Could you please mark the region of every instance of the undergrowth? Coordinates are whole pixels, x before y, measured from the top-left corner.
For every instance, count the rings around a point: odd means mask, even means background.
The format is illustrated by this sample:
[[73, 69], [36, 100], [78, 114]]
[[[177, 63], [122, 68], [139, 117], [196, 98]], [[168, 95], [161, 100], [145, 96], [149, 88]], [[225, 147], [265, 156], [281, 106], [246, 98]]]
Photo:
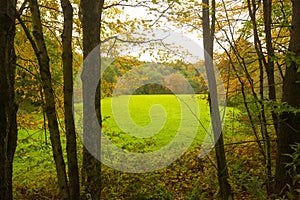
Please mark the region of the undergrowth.
[[[179, 199], [189, 200], [204, 199], [216, 199], [218, 192], [218, 184], [216, 171], [214, 161], [214, 154], [212, 151], [206, 158], [200, 159], [198, 156], [199, 152], [199, 148], [191, 148], [186, 152], [177, 160], [167, 167], [150, 173], [136, 174], [122, 172], [103, 166], [102, 177], [102, 199]], [[57, 182], [55, 169], [50, 144], [45, 144], [45, 140], [37, 133], [28, 137], [19, 137], [19, 143], [14, 164], [14, 175], [13, 182], [15, 199], [58, 199]], [[254, 143], [245, 143], [247, 144], [231, 145], [226, 146], [226, 153], [232, 190], [237, 199], [265, 199], [266, 197], [264, 186], [264, 169], [261, 163], [262, 158], [258, 153], [257, 145]]]

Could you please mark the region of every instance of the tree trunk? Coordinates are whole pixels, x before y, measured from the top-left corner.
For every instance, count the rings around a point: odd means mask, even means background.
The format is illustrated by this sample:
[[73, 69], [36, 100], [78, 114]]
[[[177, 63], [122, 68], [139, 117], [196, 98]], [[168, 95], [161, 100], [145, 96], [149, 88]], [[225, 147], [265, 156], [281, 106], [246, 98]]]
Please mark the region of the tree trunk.
[[[218, 175], [218, 179], [220, 188], [220, 195], [221, 199], [226, 200], [234, 198], [231, 193], [231, 188], [228, 182], [228, 172], [225, 154], [224, 148], [224, 144], [222, 130], [219, 108], [217, 92], [217, 87], [213, 64], [213, 46], [215, 26], [215, 17], [213, 13], [212, 17], [212, 21], [210, 24], [210, 16], [209, 12], [210, 10], [209, 5], [209, 0], [203, 0], [203, 17], [202, 15], [203, 21], [203, 34], [204, 50], [206, 51], [204, 55], [205, 59], [205, 63], [206, 73], [208, 78], [209, 94], [209, 100], [211, 116], [212, 126], [214, 134], [214, 139], [216, 143], [215, 148], [217, 164]], [[212, 3], [212, 9], [214, 14], [215, 6], [215, 1], [213, 0]]]
[[[276, 88], [274, 72], [274, 68], [275, 56], [274, 49], [272, 43], [272, 29], [271, 31], [272, 23], [272, 0], [263, 0], [264, 18], [265, 31], [266, 37], [265, 35], [266, 40], [267, 54], [268, 56], [266, 64], [265, 62], [265, 67], [267, 75], [268, 82], [269, 98], [271, 100], [275, 102], [276, 102]], [[274, 122], [274, 126], [276, 134], [278, 133], [278, 117], [276, 113], [272, 111], [272, 117]]]
[[17, 105], [15, 101], [14, 90], [14, 84], [16, 64], [16, 60], [14, 48], [15, 26], [15, 18], [16, 0], [4, 0], [0, 2], [0, 94], [1, 92], [0, 99], [0, 199], [9, 200], [13, 198], [12, 191], [12, 180], [13, 162], [14, 154], [16, 149], [17, 141], [17, 122], [16, 117], [17, 109]]
[[72, 99], [73, 91], [73, 66], [72, 61], [73, 57], [72, 48], [72, 40], [73, 18], [73, 9], [71, 3], [67, 0], [61, 0], [61, 6], [63, 10], [64, 18], [64, 27], [62, 37], [62, 43], [63, 49], [62, 56], [63, 66], [64, 88], [64, 111], [65, 119], [66, 135], [67, 143], [66, 150], [67, 148], [68, 169], [69, 185], [70, 199], [74, 200], [79, 199], [80, 195], [78, 164], [77, 155], [77, 151], [76, 136], [74, 120], [73, 111], [73, 97]]
[[[286, 167], [286, 163], [290, 163], [292, 161], [290, 157], [286, 156], [286, 154], [292, 154], [293, 152], [291, 145], [298, 143], [300, 143], [300, 113], [285, 112], [280, 115], [280, 130], [278, 136], [278, 153], [276, 161], [276, 189], [277, 193], [282, 194], [286, 192], [287, 188], [287, 184], [292, 185], [292, 177], [289, 176], [288, 172], [292, 168]], [[294, 0], [292, 6], [292, 23], [290, 40], [289, 49], [289, 54], [287, 54], [292, 61], [290, 65], [287, 65], [283, 85], [283, 97], [282, 101], [295, 108], [300, 109], [300, 75], [299, 71], [300, 63], [299, 65], [300, 53], [300, 1]]]
[[61, 199], [69, 199], [69, 195], [68, 182], [66, 174], [65, 163], [63, 157], [61, 144], [60, 139], [60, 133], [59, 131], [55, 105], [54, 92], [52, 86], [52, 80], [50, 70], [48, 53], [47, 52], [46, 45], [44, 40], [41, 22], [39, 9], [38, 5], [37, 0], [30, 0], [30, 9], [32, 17], [33, 29], [33, 35], [35, 40], [35, 44], [33, 44], [38, 61], [39, 64], [43, 90], [45, 95], [46, 114], [48, 121], [48, 125], [50, 133], [50, 138], [52, 145], [53, 152], [53, 156], [55, 161], [58, 181]]
[[[85, 76], [89, 70], [100, 75], [100, 66], [96, 64], [101, 62], [91, 63], [85, 61], [82, 75], [83, 79], [82, 86], [83, 84], [83, 124], [84, 122], [83, 136], [84, 144], [93, 144], [93, 150], [98, 155], [96, 159], [86, 147], [83, 148], [83, 158], [82, 179], [82, 183], [85, 189], [85, 193], [91, 196], [92, 199], [100, 199], [101, 193], [101, 164], [99, 160], [100, 156], [100, 133], [94, 133], [95, 128], [90, 128], [93, 120], [90, 112], [88, 111], [96, 109], [97, 117], [99, 121], [95, 123], [100, 123], [101, 127], [100, 90], [100, 82], [98, 85], [95, 98], [88, 96], [90, 88], [90, 86], [94, 84], [93, 81], [100, 81], [98, 80], [93, 80]], [[82, 16], [81, 20], [83, 32], [83, 48], [84, 60], [88, 57], [89, 53], [96, 48], [99, 48], [100, 42], [100, 30], [101, 16], [104, 0], [81, 0], [80, 5]], [[98, 58], [93, 58], [93, 60], [100, 61], [100, 49], [97, 49], [98, 55], [94, 55]], [[91, 102], [95, 102], [95, 105], [91, 105]]]
[[[276, 95], [274, 73], [274, 50], [272, 44], [271, 25], [272, 21], [271, 16], [271, 12], [272, 0], [263, 0], [263, 10], [265, 33], [265, 37], [267, 49], [267, 60], [264, 54], [263, 49], [259, 35], [259, 33], [256, 16], [259, 2], [247, 0], [249, 14], [253, 26], [253, 30], [254, 42], [256, 53], [258, 57], [259, 68], [260, 74], [259, 82], [260, 94], [260, 98], [258, 102], [260, 107], [259, 110], [259, 120], [261, 132], [263, 140], [264, 148], [264, 159], [265, 167], [267, 178], [266, 185], [267, 193], [270, 194], [271, 190], [272, 170], [270, 149], [271, 149], [270, 139], [270, 135], [267, 126], [267, 118], [265, 112], [265, 106], [263, 100], [265, 99], [264, 94], [264, 68], [265, 68], [268, 80], [269, 100], [276, 102]], [[277, 122], [278, 124], [277, 116], [274, 111], [271, 111], [274, 125], [275, 132], [277, 133]]]
[[[269, 100], [276, 102], [276, 90], [275, 85], [274, 68], [274, 64], [275, 56], [274, 49], [272, 43], [272, 32], [271, 28], [272, 20], [272, 0], [263, 0], [264, 19], [266, 44], [267, 49], [267, 53], [268, 57], [266, 62], [264, 59], [264, 63], [266, 71], [268, 83]], [[271, 184], [272, 177], [271, 150], [270, 137], [268, 131], [266, 127], [266, 120], [263, 102], [262, 105], [262, 113], [263, 121], [265, 124], [263, 126], [265, 130], [264, 132], [265, 138], [266, 167], [267, 175], [267, 184], [266, 182], [267, 191], [268, 195], [272, 193]], [[278, 118], [277, 114], [273, 111], [271, 111], [275, 132], [277, 136], [278, 134]], [[263, 95], [261, 97], [262, 101], [264, 99]], [[262, 90], [262, 94], [263, 94], [263, 89]], [[263, 79], [262, 82], [263, 84]]]

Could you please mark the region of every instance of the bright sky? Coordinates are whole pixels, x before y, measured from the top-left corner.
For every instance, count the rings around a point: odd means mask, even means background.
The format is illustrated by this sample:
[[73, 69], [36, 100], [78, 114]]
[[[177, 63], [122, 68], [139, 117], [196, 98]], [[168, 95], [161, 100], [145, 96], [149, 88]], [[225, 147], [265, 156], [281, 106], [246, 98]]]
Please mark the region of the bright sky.
[[[168, 26], [163, 27], [163, 30], [168, 30], [170, 35], [167, 39], [166, 37], [166, 42], [170, 43], [174, 43], [177, 45], [183, 46], [185, 51], [186, 50], [192, 54], [192, 55], [196, 55], [198, 58], [194, 58], [188, 57], [187, 56], [186, 61], [192, 62], [196, 62], [195, 59], [200, 60], [198, 59], [203, 59], [203, 52], [199, 53], [203, 47], [203, 41], [199, 38], [199, 34], [185, 33], [183, 33], [188, 31], [184, 30], [181, 30], [170, 25], [166, 25]], [[134, 7], [126, 6], [124, 9], [124, 14], [120, 19], [121, 21], [125, 21], [127, 16], [129, 20], [138, 19], [153, 20], [153, 21], [157, 19], [154, 15], [147, 13], [146, 9], [142, 7]], [[151, 57], [149, 52], [142, 53], [140, 56], [138, 51], [134, 53], [130, 55], [134, 56], [138, 56], [139, 55], [140, 60], [151, 61], [155, 60]], [[156, 35], [163, 35], [162, 38], [168, 35], [164, 34], [161, 34], [161, 31], [156, 30], [155, 33], [159, 33]], [[155, 38], [159, 38], [157, 37], [152, 37], [150, 36], [151, 39]], [[162, 17], [160, 20], [164, 20]], [[163, 49], [163, 46], [159, 47]]]

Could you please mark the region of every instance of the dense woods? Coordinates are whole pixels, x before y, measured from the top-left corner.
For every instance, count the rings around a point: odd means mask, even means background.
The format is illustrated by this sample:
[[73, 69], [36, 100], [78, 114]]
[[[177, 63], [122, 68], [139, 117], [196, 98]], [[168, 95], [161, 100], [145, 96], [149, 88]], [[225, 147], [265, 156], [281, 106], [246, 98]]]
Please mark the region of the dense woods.
[[[0, 200], [15, 199], [300, 199], [300, 193], [300, 26], [300, 2], [295, 0], [247, 0], [242, 2], [206, 0], [147, 0], [143, 1], [127, 0], [69, 0], [51, 1], [29, 0], [20, 1], [10, 0], [0, 0]], [[134, 160], [127, 156], [119, 157], [120, 152], [143, 156], [156, 155], [151, 162]], [[181, 153], [173, 162], [163, 167], [155, 168], [176, 154], [177, 150]], [[133, 168], [146, 163], [153, 165], [139, 170]], [[152, 154], [162, 149], [167, 150], [160, 154]], [[193, 38], [191, 43], [185, 41], [188, 37]], [[114, 163], [120, 163], [118, 168], [114, 168]], [[110, 164], [105, 164], [104, 160], [110, 160]]]

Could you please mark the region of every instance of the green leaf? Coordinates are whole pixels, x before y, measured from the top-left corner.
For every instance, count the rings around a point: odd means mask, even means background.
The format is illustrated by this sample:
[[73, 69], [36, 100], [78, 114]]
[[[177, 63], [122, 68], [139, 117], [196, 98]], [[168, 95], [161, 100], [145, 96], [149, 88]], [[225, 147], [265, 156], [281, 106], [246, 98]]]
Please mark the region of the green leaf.
[[290, 67], [292, 63], [295, 63], [297, 67], [297, 72], [300, 72], [300, 56], [298, 56], [294, 53], [296, 52], [287, 51], [285, 59], [287, 66]]

